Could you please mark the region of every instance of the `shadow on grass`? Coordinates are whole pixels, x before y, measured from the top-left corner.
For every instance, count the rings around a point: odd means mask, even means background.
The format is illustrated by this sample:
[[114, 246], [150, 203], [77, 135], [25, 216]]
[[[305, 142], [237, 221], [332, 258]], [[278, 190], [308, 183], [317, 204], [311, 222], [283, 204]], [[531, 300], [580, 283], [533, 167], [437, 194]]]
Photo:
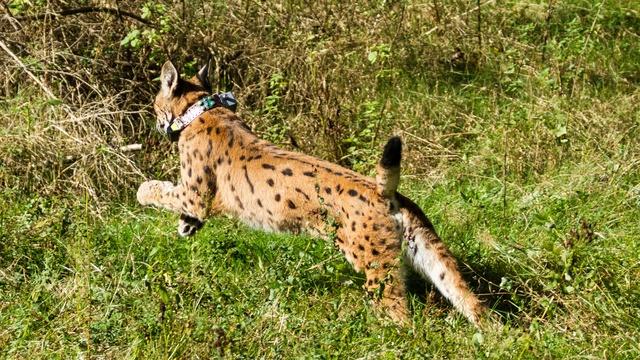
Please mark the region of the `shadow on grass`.
[[[481, 271], [473, 271], [467, 266], [461, 266], [462, 276], [469, 285], [472, 292], [478, 295], [478, 297], [486, 306], [499, 315], [503, 323], [508, 322], [522, 323], [521, 315], [526, 307], [531, 301], [531, 297], [519, 291], [507, 291], [501, 289], [499, 285], [503, 277], [512, 275], [496, 268], [486, 268]], [[425, 280], [415, 271], [411, 269], [407, 269], [405, 274], [408, 294], [414, 297], [422, 304], [429, 306], [435, 305], [444, 309], [452, 307], [451, 305], [429, 280]]]

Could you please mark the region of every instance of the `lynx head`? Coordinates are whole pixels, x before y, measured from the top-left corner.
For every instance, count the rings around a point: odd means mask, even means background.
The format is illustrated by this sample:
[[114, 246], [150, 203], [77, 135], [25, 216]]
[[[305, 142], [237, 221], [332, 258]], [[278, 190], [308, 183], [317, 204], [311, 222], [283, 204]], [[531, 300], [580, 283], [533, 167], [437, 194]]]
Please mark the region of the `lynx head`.
[[160, 77], [161, 87], [154, 101], [154, 108], [157, 118], [156, 129], [162, 133], [166, 133], [166, 127], [173, 119], [180, 116], [193, 104], [203, 97], [209, 94], [210, 90], [209, 75], [209, 63], [205, 64], [192, 79], [186, 80], [181, 78], [175, 66], [170, 61], [166, 61], [162, 68]]

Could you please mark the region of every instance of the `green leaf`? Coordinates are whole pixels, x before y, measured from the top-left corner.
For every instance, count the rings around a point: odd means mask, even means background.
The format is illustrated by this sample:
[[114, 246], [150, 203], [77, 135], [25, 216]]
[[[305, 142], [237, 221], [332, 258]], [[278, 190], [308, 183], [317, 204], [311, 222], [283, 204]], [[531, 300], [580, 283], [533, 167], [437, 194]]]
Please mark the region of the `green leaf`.
[[377, 51], [370, 51], [367, 58], [370, 63], [372, 64], [376, 62], [378, 55]]

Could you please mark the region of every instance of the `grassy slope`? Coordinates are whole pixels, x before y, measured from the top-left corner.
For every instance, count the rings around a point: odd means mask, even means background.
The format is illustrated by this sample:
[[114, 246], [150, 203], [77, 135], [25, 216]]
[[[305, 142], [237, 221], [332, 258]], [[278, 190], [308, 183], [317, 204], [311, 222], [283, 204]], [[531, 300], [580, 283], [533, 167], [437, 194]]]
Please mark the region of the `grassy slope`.
[[[329, 243], [300, 236], [262, 234], [228, 219], [213, 219], [194, 239], [184, 240], [174, 235], [175, 216], [151, 210], [116, 206], [97, 221], [82, 203], [4, 193], [1, 224], [3, 234], [0, 345], [10, 355], [25, 357], [57, 354], [62, 357], [81, 352], [100, 353], [112, 356], [177, 357], [220, 355], [253, 358], [258, 355], [273, 357], [340, 355], [348, 358], [389, 356], [478, 357], [602, 357], [633, 358], [639, 356], [640, 296], [635, 279], [640, 276], [638, 234], [638, 204], [629, 201], [624, 176], [608, 180], [607, 186], [598, 185], [602, 180], [587, 177], [568, 185], [575, 172], [560, 170], [539, 185], [526, 186], [508, 193], [507, 208], [502, 207], [501, 187], [498, 181], [472, 176], [470, 167], [460, 166], [452, 180], [406, 185], [406, 190], [431, 214], [436, 226], [461, 261], [474, 286], [485, 290], [491, 281], [494, 295], [485, 294], [486, 301], [508, 318], [505, 330], [485, 333], [482, 338], [436, 296], [427, 296], [427, 305], [414, 296], [414, 326], [403, 330], [376, 319], [361, 288], [363, 277], [352, 272]], [[584, 218], [593, 228], [593, 234], [580, 224]]]

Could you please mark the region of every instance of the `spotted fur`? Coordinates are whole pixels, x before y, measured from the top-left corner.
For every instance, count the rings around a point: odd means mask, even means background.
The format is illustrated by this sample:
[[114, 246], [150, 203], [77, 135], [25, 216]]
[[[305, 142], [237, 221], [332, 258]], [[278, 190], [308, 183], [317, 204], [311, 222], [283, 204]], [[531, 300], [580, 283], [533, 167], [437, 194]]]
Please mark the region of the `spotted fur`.
[[[177, 231], [183, 236], [192, 235], [207, 218], [219, 214], [232, 214], [251, 226], [269, 231], [298, 233], [303, 231], [314, 235], [333, 238], [337, 247], [356, 270], [364, 272], [366, 279], [364, 287], [374, 297], [374, 303], [396, 321], [402, 322], [407, 319], [408, 312], [401, 266], [406, 263], [434, 283], [438, 290], [475, 325], [485, 309], [475, 295], [469, 291], [457, 268], [455, 261], [435, 232], [432, 225], [417, 205], [395, 191], [399, 183], [401, 142], [399, 138], [392, 138], [385, 147], [375, 180], [321, 159], [281, 149], [253, 134], [236, 114], [219, 106], [204, 113], [180, 133], [179, 142], [181, 180], [179, 184], [154, 180], [144, 182], [136, 194], [141, 205], [155, 205], [181, 214]], [[208, 94], [202, 79], [206, 79], [206, 66], [191, 80], [181, 80], [172, 63], [168, 62], [162, 68], [161, 87], [154, 104], [160, 131], [165, 128], [166, 122], [182, 114], [199, 99]]]

